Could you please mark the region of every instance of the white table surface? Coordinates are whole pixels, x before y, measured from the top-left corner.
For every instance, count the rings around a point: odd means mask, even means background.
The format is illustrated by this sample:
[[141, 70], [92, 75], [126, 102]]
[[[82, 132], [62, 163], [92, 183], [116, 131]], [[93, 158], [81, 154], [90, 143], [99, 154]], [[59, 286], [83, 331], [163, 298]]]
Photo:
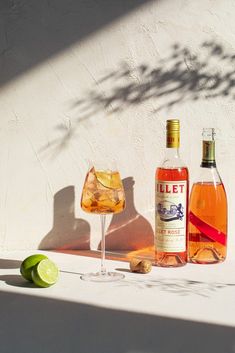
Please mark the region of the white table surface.
[[[196, 265], [188, 264], [182, 268], [168, 269], [154, 267], [149, 274], [133, 274], [128, 271], [129, 267], [127, 262], [106, 260], [108, 270], [120, 269], [125, 275], [125, 279], [119, 282], [107, 283], [94, 283], [82, 281], [79, 275], [85, 272], [96, 271], [100, 265], [100, 259], [85, 256], [43, 251], [22, 251], [20, 252], [3, 252], [0, 257], [0, 353], [7, 353], [62, 353], [77, 352], [116, 353], [120, 352], [131, 353], [199, 353], [231, 353], [235, 351], [235, 261], [230, 260], [218, 265]], [[57, 284], [49, 288], [37, 288], [20, 277], [19, 267], [22, 260], [33, 253], [45, 253], [60, 267], [60, 278]]]

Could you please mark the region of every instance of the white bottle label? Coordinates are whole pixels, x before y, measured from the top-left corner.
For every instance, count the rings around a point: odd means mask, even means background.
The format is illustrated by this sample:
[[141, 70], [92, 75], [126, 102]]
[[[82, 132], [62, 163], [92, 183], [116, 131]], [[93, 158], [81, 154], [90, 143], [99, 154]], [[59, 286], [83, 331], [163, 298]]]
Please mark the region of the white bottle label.
[[155, 221], [156, 228], [155, 235], [155, 246], [157, 251], [166, 252], [182, 252], [186, 251], [186, 241], [187, 197], [187, 181], [164, 181], [156, 180], [156, 187]]

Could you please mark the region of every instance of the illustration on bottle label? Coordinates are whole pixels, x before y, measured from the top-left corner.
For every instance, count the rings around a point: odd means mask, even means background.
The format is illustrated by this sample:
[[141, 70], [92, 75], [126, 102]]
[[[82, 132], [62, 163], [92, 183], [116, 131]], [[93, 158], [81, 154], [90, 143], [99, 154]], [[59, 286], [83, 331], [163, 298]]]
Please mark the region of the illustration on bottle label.
[[156, 180], [156, 204], [155, 208], [156, 214], [155, 213], [156, 221], [156, 231], [155, 235], [156, 249], [163, 252], [182, 252], [186, 250], [186, 213], [187, 191], [187, 180], [179, 181], [164, 181]]
[[184, 216], [184, 209], [181, 203], [180, 203], [177, 205], [173, 203], [169, 202], [169, 204], [168, 206], [166, 201], [165, 204], [160, 202], [160, 203], [157, 204], [157, 212], [159, 213], [160, 217], [161, 220], [167, 222], [179, 219], [182, 220]]

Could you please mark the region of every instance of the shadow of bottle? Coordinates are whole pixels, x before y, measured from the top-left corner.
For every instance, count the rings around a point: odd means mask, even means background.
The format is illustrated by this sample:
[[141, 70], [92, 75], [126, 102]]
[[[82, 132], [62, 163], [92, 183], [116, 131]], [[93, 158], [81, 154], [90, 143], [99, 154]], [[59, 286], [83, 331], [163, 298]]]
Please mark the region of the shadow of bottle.
[[39, 246], [39, 249], [46, 250], [67, 250], [71, 249], [88, 250], [90, 249], [90, 227], [89, 223], [85, 220], [80, 218], [75, 218], [75, 195], [74, 186], [69, 186], [62, 189], [57, 192], [54, 197], [54, 216], [53, 227], [49, 233], [44, 237]]
[[152, 227], [148, 221], [148, 220], [138, 213], [135, 207], [134, 200], [134, 186], [135, 182], [133, 177], [128, 177], [123, 180], [123, 184], [125, 192], [126, 200], [126, 206], [123, 212], [118, 214], [114, 214], [106, 233], [106, 250], [138, 250], [152, 247], [154, 243], [154, 235]]

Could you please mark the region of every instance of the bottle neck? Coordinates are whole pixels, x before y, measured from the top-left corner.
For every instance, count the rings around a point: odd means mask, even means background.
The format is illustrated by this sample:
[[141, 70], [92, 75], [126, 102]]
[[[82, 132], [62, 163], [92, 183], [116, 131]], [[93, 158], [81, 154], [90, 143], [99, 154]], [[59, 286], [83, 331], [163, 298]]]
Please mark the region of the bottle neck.
[[180, 143], [180, 135], [179, 124], [178, 120], [169, 120], [168, 123], [167, 127], [166, 140], [166, 144], [165, 157], [161, 165], [162, 168], [178, 168], [183, 167], [185, 166], [180, 157], [179, 151]]
[[169, 129], [167, 130], [166, 139], [166, 150], [165, 155], [166, 159], [170, 160], [179, 159], [180, 157], [179, 153], [180, 141], [180, 133], [179, 128], [177, 129]]
[[204, 141], [203, 139], [202, 150], [202, 158], [201, 167], [204, 168], [216, 168], [215, 153], [215, 142], [214, 140], [210, 141]]
[[165, 156], [165, 158], [170, 159], [175, 159], [180, 158], [179, 147], [166, 147]]
[[179, 148], [166, 148], [164, 159], [161, 165], [162, 168], [178, 168], [185, 167], [185, 163], [181, 160], [179, 152]]
[[166, 138], [166, 145], [167, 149], [179, 149], [180, 145], [180, 133], [179, 129], [170, 129], [170, 127], [167, 131]]
[[166, 152], [165, 156], [170, 159], [173, 158], [180, 158], [179, 154], [180, 140], [180, 133], [179, 129], [169, 129], [167, 130], [166, 139]]

